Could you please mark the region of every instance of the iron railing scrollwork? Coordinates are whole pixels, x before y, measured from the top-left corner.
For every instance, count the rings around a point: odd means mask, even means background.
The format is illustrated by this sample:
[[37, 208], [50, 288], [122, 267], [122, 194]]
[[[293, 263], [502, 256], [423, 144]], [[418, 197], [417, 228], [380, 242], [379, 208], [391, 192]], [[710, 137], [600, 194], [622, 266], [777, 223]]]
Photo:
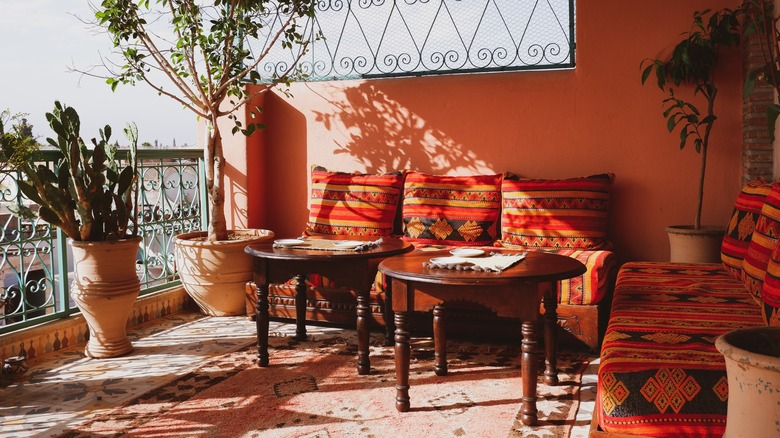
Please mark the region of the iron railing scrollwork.
[[[34, 206], [19, 191], [15, 182], [21, 177], [16, 171], [0, 170], [0, 273], [0, 334], [12, 331], [48, 320], [66, 317], [76, 311], [68, 293], [68, 272], [72, 271], [72, 261], [64, 235], [47, 223], [39, 219], [21, 219], [10, 213], [9, 204], [22, 204]], [[147, 294], [179, 282], [173, 260], [172, 238], [176, 235], [184, 232], [201, 230], [205, 223], [204, 200], [205, 195], [202, 191], [202, 151], [190, 149], [170, 149], [166, 150], [139, 150], [139, 164], [138, 233], [143, 239], [135, 267], [142, 285], [142, 294]], [[42, 155], [46, 165], [54, 167], [60, 152], [54, 150], [43, 150]], [[126, 151], [120, 150], [118, 154], [127, 158]]]
[[[575, 61], [574, 0], [319, 0], [316, 5], [314, 17], [301, 24], [309, 41], [307, 50], [301, 58], [301, 47], [273, 47], [258, 68], [262, 74], [269, 76], [283, 72], [300, 57], [298, 65], [307, 80], [316, 81], [346, 79], [515, 70], [572, 68]], [[260, 45], [263, 53], [283, 19], [277, 12], [270, 11], [262, 18], [267, 23], [267, 35]]]

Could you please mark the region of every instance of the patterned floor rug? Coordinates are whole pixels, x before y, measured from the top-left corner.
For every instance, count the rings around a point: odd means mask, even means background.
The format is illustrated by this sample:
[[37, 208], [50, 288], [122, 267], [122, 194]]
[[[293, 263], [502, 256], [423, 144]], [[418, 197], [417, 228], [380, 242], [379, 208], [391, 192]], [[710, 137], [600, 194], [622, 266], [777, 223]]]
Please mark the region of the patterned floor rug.
[[413, 339], [410, 378], [412, 411], [402, 414], [395, 411], [394, 348], [383, 346], [380, 337], [372, 338], [370, 375], [360, 377], [356, 371], [356, 339], [354, 331], [343, 331], [338, 334], [318, 334], [301, 343], [286, 336], [272, 337], [270, 343], [271, 367], [259, 369], [254, 362], [256, 349], [248, 347], [206, 362], [180, 378], [139, 396], [124, 406], [113, 409], [65, 432], [61, 437], [66, 438], [102, 436], [177, 437], [185, 436], [238, 437], [515, 437], [523, 436], [556, 437], [579, 436], [587, 426], [589, 415], [579, 415], [582, 373], [588, 365], [588, 354], [562, 352], [559, 361], [559, 385], [553, 388], [539, 383], [539, 427], [524, 427], [519, 420], [522, 388], [518, 346], [512, 346], [450, 341], [448, 346], [449, 376], [437, 377], [433, 372], [433, 343], [431, 339]]

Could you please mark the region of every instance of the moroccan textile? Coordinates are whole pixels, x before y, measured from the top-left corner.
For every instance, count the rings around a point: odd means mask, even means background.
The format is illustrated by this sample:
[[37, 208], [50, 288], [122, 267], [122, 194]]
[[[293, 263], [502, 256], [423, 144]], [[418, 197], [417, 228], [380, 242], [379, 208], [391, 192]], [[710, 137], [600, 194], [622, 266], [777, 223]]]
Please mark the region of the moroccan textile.
[[270, 337], [271, 365], [262, 369], [255, 364], [256, 350], [253, 346], [209, 360], [186, 374], [135, 398], [124, 406], [109, 410], [71, 428], [61, 438], [108, 436], [171, 437], [193, 436], [214, 438], [253, 437], [293, 438], [310, 437], [558, 437], [585, 436], [589, 420], [578, 413], [582, 395], [580, 388], [589, 357], [585, 354], [561, 352], [558, 363], [560, 384], [553, 387], [538, 383], [539, 426], [527, 427], [521, 424], [522, 384], [519, 346], [501, 345], [448, 340], [449, 376], [437, 377], [433, 372], [434, 353], [432, 339], [412, 339], [411, 385], [412, 411], [401, 415], [395, 408], [394, 347], [383, 346], [383, 339], [374, 337], [371, 346], [371, 374], [358, 376], [355, 369], [357, 341], [354, 329], [324, 334], [314, 334], [303, 343], [278, 332]]
[[588, 249], [598, 249], [606, 247], [606, 238], [610, 187], [614, 179], [613, 173], [595, 176], [562, 180], [528, 179], [513, 180], [505, 179], [502, 183], [502, 206], [501, 227], [502, 239], [508, 243], [532, 247]]
[[599, 372], [597, 408], [600, 428], [608, 432], [664, 437], [699, 436], [720, 436], [725, 429], [728, 389], [724, 359], [714, 346], [715, 338], [732, 329], [763, 325], [759, 308], [741, 282], [730, 277], [721, 265], [648, 262], [630, 262], [621, 267], [616, 284], [610, 320], [603, 342]]
[[755, 226], [743, 263], [742, 282], [757, 302], [761, 301], [760, 295], [769, 262], [770, 256], [780, 237], [780, 185], [774, 183], [766, 198]]
[[770, 257], [764, 282], [762, 286], [760, 297], [761, 301], [762, 316], [766, 324], [772, 326], [780, 326], [780, 245], [775, 245]]
[[321, 167], [313, 167], [309, 220], [305, 231], [310, 234], [360, 235], [376, 235], [383, 236], [392, 234], [404, 175], [400, 172], [375, 175], [369, 174], [356, 174], [329, 172]]
[[725, 233], [721, 248], [721, 259], [726, 270], [733, 278], [741, 280], [742, 276], [743, 260], [748, 250], [756, 223], [759, 218], [766, 197], [771, 189], [771, 184], [758, 180], [752, 180], [745, 185], [735, 201], [734, 209]]
[[402, 223], [405, 239], [417, 243], [469, 246], [491, 245], [497, 238], [497, 231], [501, 199], [501, 175], [449, 176], [435, 176], [411, 171], [405, 178], [402, 211]]
[[543, 251], [575, 258], [586, 266], [586, 272], [579, 276], [559, 281], [557, 284], [557, 288], [558, 304], [587, 305], [597, 304], [602, 301], [612, 288], [617, 272], [618, 264], [613, 252], [608, 250], [590, 250], [566, 248], [538, 248], [515, 245], [499, 242], [498, 246], [509, 248], [521, 248], [533, 251]]

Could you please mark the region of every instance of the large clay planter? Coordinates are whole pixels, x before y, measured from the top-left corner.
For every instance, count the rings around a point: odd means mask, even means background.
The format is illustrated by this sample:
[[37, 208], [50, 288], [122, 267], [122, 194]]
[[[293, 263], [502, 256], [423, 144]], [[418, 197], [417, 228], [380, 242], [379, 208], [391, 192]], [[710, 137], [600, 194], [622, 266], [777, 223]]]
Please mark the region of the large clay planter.
[[246, 314], [245, 295], [246, 283], [253, 278], [253, 258], [243, 250], [247, 245], [271, 239], [274, 235], [273, 231], [259, 229], [231, 231], [232, 240], [211, 242], [205, 240], [206, 232], [185, 233], [175, 237], [174, 246], [177, 270], [185, 290], [200, 308], [204, 314], [214, 316], [232, 316]]
[[142, 237], [136, 237], [116, 241], [102, 242], [70, 241], [74, 263], [74, 276], [71, 288], [71, 296], [79, 308], [89, 327], [90, 337], [85, 350], [86, 356], [94, 358], [106, 358], [120, 356], [130, 353], [134, 348], [127, 336], [126, 328], [133, 304], [140, 292], [140, 281], [136, 272], [136, 258]]
[[696, 229], [692, 226], [677, 225], [665, 228], [668, 234], [670, 245], [670, 261], [682, 263], [721, 263], [720, 252], [721, 246], [725, 230], [721, 227], [707, 226]]
[[780, 437], [780, 357], [771, 356], [769, 350], [764, 351], [768, 344], [764, 335], [773, 340], [776, 347], [780, 348], [780, 327], [756, 327], [758, 328], [740, 329], [729, 332], [716, 339], [716, 348], [725, 356], [728, 380], [728, 404], [726, 429], [723, 436], [728, 438], [745, 437]]

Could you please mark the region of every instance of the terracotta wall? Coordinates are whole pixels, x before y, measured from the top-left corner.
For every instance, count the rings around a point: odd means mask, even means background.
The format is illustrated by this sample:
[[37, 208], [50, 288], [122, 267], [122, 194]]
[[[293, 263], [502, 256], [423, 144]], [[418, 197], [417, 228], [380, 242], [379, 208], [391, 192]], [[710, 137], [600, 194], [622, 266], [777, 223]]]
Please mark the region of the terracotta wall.
[[[269, 93], [264, 99], [266, 130], [250, 138], [248, 152], [239, 145], [247, 141], [239, 136], [227, 141], [235, 156], [230, 158], [233, 180], [229, 197], [237, 200], [229, 215], [239, 224], [267, 227], [284, 237], [302, 232], [307, 215], [308, 170], [313, 163], [344, 171], [381, 171], [404, 168], [439, 174], [464, 174], [511, 171], [522, 176], [537, 178], [567, 178], [606, 172], [616, 173], [608, 233], [621, 260], [668, 260], [668, 246], [664, 226], [693, 222], [700, 156], [691, 148], [680, 151], [677, 136], [668, 134], [661, 112], [662, 92], [654, 85], [640, 86], [640, 62], [645, 58], [667, 55], [682, 33], [689, 28], [694, 10], [738, 5], [736, 1], [605, 0], [577, 2], [577, 36], [576, 69], [567, 71], [523, 72], [294, 84], [290, 90], [294, 98]], [[724, 55], [724, 68], [719, 73], [720, 88], [706, 181], [703, 223], [725, 225], [740, 187], [741, 157], [741, 55], [736, 52]]]

